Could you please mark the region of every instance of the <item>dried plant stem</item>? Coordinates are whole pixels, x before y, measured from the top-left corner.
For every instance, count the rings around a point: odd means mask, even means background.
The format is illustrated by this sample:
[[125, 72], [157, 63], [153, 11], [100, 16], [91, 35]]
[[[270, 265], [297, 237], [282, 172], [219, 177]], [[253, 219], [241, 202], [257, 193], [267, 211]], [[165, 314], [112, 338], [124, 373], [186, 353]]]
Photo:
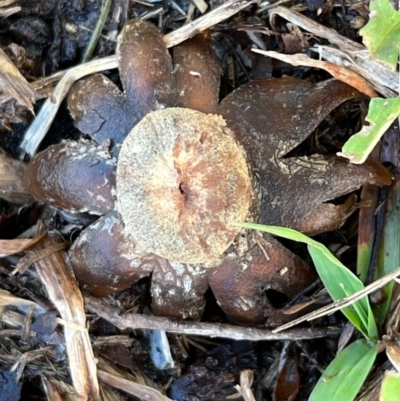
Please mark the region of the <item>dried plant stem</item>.
[[329, 336], [334, 336], [340, 334], [340, 329], [336, 327], [331, 327], [307, 329], [299, 329], [275, 334], [269, 330], [248, 327], [234, 326], [234, 325], [197, 322], [179, 321], [168, 318], [144, 315], [132, 313], [126, 313], [121, 309], [108, 305], [101, 299], [86, 295], [85, 298], [85, 306], [90, 312], [94, 313], [103, 318], [122, 330], [127, 328], [136, 329], [140, 329], [161, 330], [172, 333], [190, 335], [214, 337], [226, 338], [236, 340], [262, 341], [271, 340], [299, 340], [319, 338]]
[[[65, 251], [60, 250], [35, 261], [34, 265], [47, 291], [50, 300], [58, 310], [62, 318], [72, 324], [64, 324], [64, 331], [71, 378], [75, 389], [78, 394], [86, 399], [100, 400], [96, 366], [88, 332], [86, 329], [86, 316], [84, 312], [82, 296], [75, 279]], [[48, 236], [36, 246], [35, 250], [41, 250], [59, 244], [62, 240], [58, 236]], [[80, 330], [76, 330], [75, 324], [80, 328]]]
[[103, 0], [102, 6], [99, 18], [96, 25], [84, 54], [82, 60], [83, 63], [88, 62], [92, 57], [95, 48], [98, 42], [105, 23], [110, 10], [111, 5], [112, 1], [110, 0]]
[[254, 52], [277, 59], [296, 66], [305, 66], [319, 68], [325, 70], [337, 79], [355, 88], [360, 92], [363, 93], [371, 98], [379, 96], [378, 95], [365, 79], [358, 74], [346, 68], [342, 67], [330, 62], [311, 59], [306, 55], [301, 53], [292, 55], [283, 54], [273, 51], [267, 51], [256, 49], [252, 49]]
[[[71, 69], [63, 76], [54, 91], [51, 97], [47, 99], [37, 117], [27, 131], [20, 146], [22, 151], [31, 156], [37, 151], [37, 149], [53, 121], [62, 101], [69, 91], [73, 83], [78, 80], [87, 75], [118, 67], [117, 54], [77, 66]], [[194, 21], [165, 36], [164, 41], [167, 47], [172, 47], [224, 20], [230, 17], [253, 3], [253, 0], [230, 0]]]
[[326, 27], [306, 17], [301, 14], [284, 7], [276, 7], [270, 11], [271, 24], [273, 25], [274, 18], [278, 15], [316, 36], [324, 38], [337, 47], [319, 46], [316, 50], [323, 59], [349, 69], [355, 72], [369, 81], [376, 91], [387, 97], [393, 97], [397, 96], [399, 86], [397, 73], [392, 71], [382, 64], [370, 58], [368, 51], [363, 45], [353, 41], [339, 34], [334, 30]]
[[136, 397], [141, 400], [154, 401], [172, 401], [171, 399], [163, 395], [157, 390], [153, 388], [139, 384], [116, 375], [108, 373], [102, 370], [98, 370], [98, 376], [100, 380], [109, 385], [123, 391]]
[[256, 401], [256, 400], [251, 389], [251, 386], [253, 382], [254, 378], [254, 374], [252, 370], [247, 369], [247, 370], [242, 371], [240, 377], [240, 388], [241, 394], [245, 401]]
[[351, 295], [319, 309], [303, 316], [288, 323], [281, 326], [273, 331], [274, 333], [278, 333], [305, 321], [313, 320], [324, 316], [329, 315], [343, 308], [351, 305], [357, 301], [380, 288], [384, 286], [393, 280], [400, 275], [400, 266], [398, 268], [367, 286], [363, 289]]

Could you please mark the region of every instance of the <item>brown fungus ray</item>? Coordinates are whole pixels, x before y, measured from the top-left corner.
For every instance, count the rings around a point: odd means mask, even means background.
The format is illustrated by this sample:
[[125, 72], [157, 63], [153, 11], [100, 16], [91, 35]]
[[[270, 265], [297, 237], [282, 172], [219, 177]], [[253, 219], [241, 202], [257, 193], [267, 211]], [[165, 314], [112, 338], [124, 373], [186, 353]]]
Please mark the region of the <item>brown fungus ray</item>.
[[80, 213], [87, 212], [100, 215], [114, 209], [115, 195], [115, 176], [116, 160], [110, 154], [107, 147], [94, 144], [90, 141], [82, 140], [78, 142], [68, 140], [52, 146], [37, 154], [26, 167], [24, 173], [24, 184], [31, 194], [37, 199], [56, 208], [72, 213]]
[[232, 252], [225, 257], [222, 263], [208, 270], [207, 275], [209, 283], [218, 303], [227, 315], [237, 323], [245, 325], [258, 325], [266, 323], [267, 319], [274, 314], [279, 306], [271, 302], [271, 293], [279, 294], [283, 299], [288, 300], [301, 290], [311, 284], [316, 278], [316, 272], [302, 260], [269, 235], [265, 234], [261, 235], [253, 232], [247, 232], [247, 240], [250, 245], [244, 254], [239, 255]]
[[111, 139], [114, 144], [120, 144], [135, 124], [150, 111], [174, 105], [176, 93], [175, 80], [171, 58], [160, 34], [153, 25], [138, 19], [128, 21], [118, 37], [118, 46], [117, 51], [120, 77], [125, 92], [120, 91], [117, 86], [102, 74], [97, 74], [83, 79], [74, 84], [68, 96], [68, 107], [78, 129], [100, 143], [107, 139]]
[[114, 144], [122, 143], [123, 140], [132, 128], [139, 120], [139, 115], [131, 106], [126, 97], [112, 81], [102, 74], [94, 74], [75, 83], [72, 87], [67, 98], [68, 102], [68, 107], [73, 118], [75, 126], [83, 133], [89, 135], [98, 143], [103, 143], [106, 139], [111, 139]]
[[176, 93], [172, 61], [162, 37], [155, 26], [138, 19], [134, 19], [127, 22], [118, 38], [118, 46], [117, 50], [119, 66], [120, 76], [128, 101], [131, 102], [133, 108], [137, 109], [141, 117], [154, 110], [167, 107], [174, 105]]
[[168, 316], [183, 319], [196, 320], [200, 320], [202, 316], [206, 302], [204, 295], [209, 286], [207, 278], [207, 269], [198, 265], [192, 265], [176, 262], [172, 262], [164, 258], [155, 257], [155, 264], [152, 276], [151, 288], [152, 302], [151, 306], [154, 313], [160, 316]]
[[176, 106], [188, 108], [206, 113], [215, 113], [219, 100], [219, 92], [221, 68], [217, 57], [211, 46], [211, 36], [209, 30], [197, 35], [193, 38], [182, 43], [173, 49], [173, 59], [175, 67], [175, 72], [177, 91]]
[[306, 81], [291, 78], [254, 81], [240, 87], [221, 102], [219, 112], [224, 117], [239, 143], [244, 147], [250, 164], [259, 177], [261, 197], [261, 205], [258, 212], [259, 222], [267, 224], [291, 227], [311, 235], [338, 228], [355, 208], [355, 198], [350, 198], [343, 204], [337, 206], [328, 202], [342, 195], [352, 192], [364, 184], [390, 185], [391, 177], [387, 170], [377, 163], [369, 162], [362, 165], [352, 165], [339, 158], [316, 155], [305, 157], [282, 158], [291, 150], [303, 141], [331, 111], [345, 101], [360, 96], [356, 90], [336, 80], [330, 80], [316, 86]]
[[124, 231], [124, 226], [118, 213], [114, 212], [101, 217], [94, 223], [84, 230], [73, 244], [68, 253], [75, 274], [80, 284], [81, 288], [98, 297], [124, 290], [130, 287], [140, 279], [149, 275], [153, 270], [155, 264], [154, 255], [148, 254], [139, 248], [135, 242]]

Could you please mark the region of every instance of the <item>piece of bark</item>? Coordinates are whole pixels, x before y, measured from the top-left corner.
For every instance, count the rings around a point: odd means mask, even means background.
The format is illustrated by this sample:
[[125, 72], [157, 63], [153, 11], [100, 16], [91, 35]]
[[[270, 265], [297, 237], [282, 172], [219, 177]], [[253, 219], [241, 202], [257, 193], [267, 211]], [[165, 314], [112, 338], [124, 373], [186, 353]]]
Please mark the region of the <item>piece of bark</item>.
[[[64, 329], [71, 378], [76, 391], [79, 395], [96, 400], [100, 399], [99, 389], [97, 379], [96, 366], [88, 332], [86, 328], [86, 317], [83, 306], [83, 299], [74, 276], [65, 251], [59, 251], [54, 253], [36, 261], [34, 265], [47, 291], [49, 298], [57, 309], [65, 322]], [[62, 241], [56, 233], [49, 235], [34, 248], [38, 251], [58, 244]]]
[[33, 114], [33, 104], [35, 100], [35, 95], [34, 91], [30, 85], [11, 61], [2, 49], [0, 47], [0, 63], [1, 67], [0, 72], [0, 84], [4, 90], [11, 94], [18, 102], [29, 109]]
[[23, 182], [23, 176], [26, 166], [26, 164], [20, 161], [14, 159], [7, 155], [4, 151], [0, 149], [0, 196], [8, 201], [20, 205], [24, 205], [33, 201], [34, 200]]

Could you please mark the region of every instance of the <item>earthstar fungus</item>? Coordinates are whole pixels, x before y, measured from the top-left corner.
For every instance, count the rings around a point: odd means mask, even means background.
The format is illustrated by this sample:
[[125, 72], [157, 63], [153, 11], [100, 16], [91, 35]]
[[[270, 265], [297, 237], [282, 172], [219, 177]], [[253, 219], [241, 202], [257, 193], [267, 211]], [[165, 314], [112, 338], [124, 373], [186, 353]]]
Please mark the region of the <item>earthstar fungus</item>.
[[[153, 272], [151, 291], [154, 313], [184, 318], [200, 319], [205, 303], [203, 294], [210, 284], [217, 300], [229, 317], [240, 324], [263, 324], [274, 309], [267, 295], [268, 290], [275, 290], [290, 298], [315, 278], [313, 270], [269, 235], [238, 229], [230, 223], [246, 220], [293, 227], [312, 234], [338, 228], [355, 208], [353, 196], [342, 205], [332, 205], [330, 201], [367, 183], [386, 185], [390, 183], [390, 175], [382, 166], [372, 163], [361, 166], [351, 166], [340, 159], [321, 156], [282, 158], [292, 149], [302, 142], [332, 110], [345, 101], [359, 96], [357, 91], [335, 80], [316, 85], [292, 78], [255, 81], [240, 87], [218, 105], [219, 66], [210, 46], [210, 35], [204, 33], [176, 47], [171, 58], [157, 30], [143, 21], [134, 20], [127, 22], [118, 39], [119, 67], [124, 93], [100, 73], [75, 84], [69, 95], [68, 104], [77, 127], [92, 139], [55, 145], [38, 154], [26, 168], [25, 183], [36, 198], [55, 207], [72, 212], [88, 211], [103, 216], [82, 232], [69, 251], [75, 273], [82, 287], [98, 297], [127, 288], [141, 278]], [[83, 187], [76, 179], [76, 170], [85, 179]], [[54, 162], [58, 157], [62, 161], [59, 170]], [[102, 189], [101, 194], [93, 190], [91, 184]]]

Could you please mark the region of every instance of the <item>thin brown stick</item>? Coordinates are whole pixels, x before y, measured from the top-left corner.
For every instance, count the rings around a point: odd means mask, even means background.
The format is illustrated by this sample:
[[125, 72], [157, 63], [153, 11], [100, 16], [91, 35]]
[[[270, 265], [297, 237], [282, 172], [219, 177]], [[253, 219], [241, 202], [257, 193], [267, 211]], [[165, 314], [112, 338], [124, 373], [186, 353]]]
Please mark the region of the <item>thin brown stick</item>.
[[226, 338], [236, 340], [262, 341], [271, 340], [293, 340], [293, 341], [333, 336], [340, 334], [341, 329], [337, 327], [331, 327], [289, 330], [283, 333], [274, 333], [270, 330], [224, 324], [197, 322], [179, 321], [168, 318], [144, 315], [132, 313], [127, 313], [120, 309], [109, 305], [101, 299], [86, 295], [84, 298], [86, 307], [90, 312], [94, 313], [103, 318], [122, 330], [129, 328], [134, 329], [141, 329], [160, 330], [172, 333], [190, 335]]
[[[319, 53], [322, 58], [336, 64], [350, 69], [363, 77], [369, 81], [377, 92], [381, 93], [387, 97], [392, 97], [397, 96], [399, 85], [397, 73], [392, 71], [382, 64], [370, 58], [366, 47], [339, 34], [334, 30], [326, 27], [310, 19], [299, 13], [284, 7], [275, 7], [270, 13], [272, 27], [276, 14], [316, 36], [327, 39], [330, 43], [335, 45], [335, 47], [323, 46]], [[332, 53], [336, 53], [335, 59], [333, 59]], [[340, 52], [341, 57], [337, 57]]]
[[306, 55], [301, 53], [291, 55], [283, 54], [273, 51], [267, 51], [256, 49], [252, 49], [254, 52], [277, 59], [296, 66], [305, 66], [319, 68], [325, 70], [337, 79], [355, 88], [360, 92], [363, 93], [371, 98], [378, 96], [367, 80], [362, 77], [358, 74], [351, 70], [326, 61], [316, 60], [310, 58]]
[[[80, 65], [69, 70], [62, 78], [56, 87], [52, 96], [47, 99], [35, 120], [26, 132], [23, 140], [20, 146], [22, 151], [32, 156], [36, 151], [54, 119], [61, 103], [75, 81], [87, 75], [118, 67], [117, 55], [113, 55], [104, 58]], [[218, 23], [232, 16], [241, 10], [252, 4], [254, 0], [230, 0], [194, 21], [172, 32], [164, 37], [164, 42], [168, 48], [172, 47], [188, 39]]]

